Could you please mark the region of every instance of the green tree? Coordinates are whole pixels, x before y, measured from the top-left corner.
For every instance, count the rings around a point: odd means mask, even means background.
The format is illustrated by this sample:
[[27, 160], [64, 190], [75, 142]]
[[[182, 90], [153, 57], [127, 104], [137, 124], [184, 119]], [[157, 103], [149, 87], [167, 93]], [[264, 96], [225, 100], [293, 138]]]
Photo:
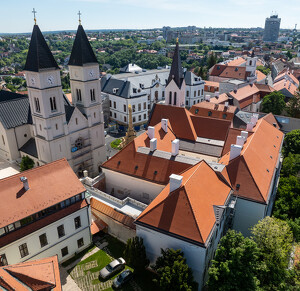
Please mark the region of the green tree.
[[295, 96], [291, 98], [287, 104], [287, 108], [286, 109], [289, 116], [296, 118], [300, 118], [300, 93], [298, 92], [294, 95]]
[[26, 155], [27, 156], [23, 156], [20, 164], [20, 171], [24, 171], [30, 169], [34, 167], [34, 162], [30, 157]]
[[295, 129], [297, 130], [293, 130], [286, 134], [284, 141], [283, 148], [283, 152], [286, 157], [289, 153], [298, 154], [300, 154], [300, 129]]
[[299, 174], [300, 170], [300, 154], [294, 154], [290, 152], [284, 159], [282, 165], [281, 171], [280, 173], [281, 177], [289, 177], [290, 175], [295, 176], [296, 176]]
[[262, 112], [269, 113], [278, 114], [278, 116], [282, 112], [286, 105], [285, 106], [284, 95], [280, 92], [275, 91], [267, 95], [263, 98], [262, 105]]
[[128, 265], [132, 267], [134, 271], [138, 273], [143, 271], [149, 264], [149, 260], [147, 259], [146, 252], [143, 242], [143, 239], [139, 237], [136, 237], [128, 239], [124, 252], [124, 257]]
[[208, 58], [207, 61], [207, 65], [208, 69], [209, 69], [215, 65], [217, 61], [216, 57], [213, 51]]
[[233, 291], [246, 290], [252, 291], [257, 289], [259, 282], [256, 276], [259, 264], [258, 257], [259, 259], [259, 250], [256, 244], [253, 240], [244, 237], [243, 235], [232, 230], [229, 230], [225, 236], [221, 239], [214, 259], [209, 270], [209, 279], [207, 284], [209, 290], [216, 291], [220, 290], [225, 291], [229, 290]]
[[289, 226], [287, 222], [271, 217], [267, 216], [252, 228], [253, 239], [256, 243], [260, 250], [260, 269], [257, 275], [261, 285], [264, 289], [262, 290], [279, 290], [283, 287], [288, 275], [287, 269], [292, 248], [293, 236]]
[[257, 70], [258, 70], [267, 76], [270, 72], [270, 69], [265, 67], [261, 65], [259, 66], [257, 66]]
[[159, 274], [159, 279], [154, 281], [159, 284], [161, 290], [188, 291], [197, 290], [197, 284], [198, 283], [194, 282], [192, 271], [186, 263], [183, 252], [180, 250], [167, 249], [165, 250], [161, 249], [162, 256], [158, 257], [155, 265], [154, 270]]

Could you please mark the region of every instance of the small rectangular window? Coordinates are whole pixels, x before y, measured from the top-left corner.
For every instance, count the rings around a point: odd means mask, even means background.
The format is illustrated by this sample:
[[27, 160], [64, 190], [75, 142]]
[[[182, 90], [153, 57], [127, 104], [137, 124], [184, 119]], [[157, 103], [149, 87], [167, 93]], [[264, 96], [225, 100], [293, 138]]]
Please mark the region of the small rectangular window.
[[138, 106], [138, 111], [141, 111], [141, 103], [139, 103]]
[[65, 234], [64, 225], [61, 225], [57, 227], [58, 237], [60, 238], [64, 236], [65, 236]]
[[115, 112], [114, 114], [114, 118], [117, 118], [117, 114]]
[[127, 122], [127, 119], [125, 115], [124, 118], [124, 122]]
[[139, 115], [138, 118], [139, 121], [141, 121], [141, 115]]
[[75, 229], [77, 229], [81, 227], [81, 220], [79, 215], [78, 217], [74, 218]]
[[132, 105], [132, 112], [135, 112], [135, 105]]
[[144, 102], [144, 109], [145, 111], [147, 107], [147, 103], [145, 102]]
[[68, 247], [65, 247], [62, 249], [61, 250], [62, 257], [66, 256], [67, 254], [68, 256]]
[[84, 246], [84, 242], [83, 238], [81, 238], [78, 240], [77, 241], [78, 248], [82, 248], [80, 247]]
[[43, 247], [47, 245], [48, 243], [46, 233], [45, 233], [39, 236], [39, 238], [41, 247]]
[[116, 102], [114, 100], [114, 108], [116, 108]]
[[126, 112], [126, 104], [124, 104], [124, 112]]
[[144, 114], [144, 118], [146, 121], [146, 114]]
[[22, 258], [28, 255], [29, 254], [27, 246], [27, 244], [25, 243], [21, 245], [20, 244], [19, 249], [21, 257]]
[[134, 116], [133, 118], [133, 123], [135, 123], [136, 122], [136, 118]]

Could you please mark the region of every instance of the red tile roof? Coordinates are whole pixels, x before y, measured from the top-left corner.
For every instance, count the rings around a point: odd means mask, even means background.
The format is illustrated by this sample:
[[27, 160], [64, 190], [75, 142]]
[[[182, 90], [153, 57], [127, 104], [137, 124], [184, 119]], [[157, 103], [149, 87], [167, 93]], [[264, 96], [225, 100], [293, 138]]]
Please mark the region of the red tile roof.
[[225, 93], [221, 93], [223, 94], [220, 94], [218, 98], [214, 97], [210, 99], [210, 102], [216, 104], [225, 104], [226, 101], [227, 103], [229, 99], [227, 94]]
[[[0, 180], [0, 196], [1, 200], [6, 202], [0, 204], [0, 228], [27, 217], [56, 204], [79, 193], [85, 192], [85, 189], [69, 165], [66, 159], [61, 159], [45, 165], [28, 170], [23, 172]], [[23, 187], [23, 183], [19, 180], [22, 176], [26, 176], [29, 184], [29, 190], [25, 191]]]
[[182, 186], [169, 194], [170, 188], [169, 183], [142, 213], [137, 219], [136, 223], [152, 227], [171, 235], [178, 236], [198, 244], [204, 244], [207, 240], [216, 221], [214, 213], [213, 205], [224, 205], [230, 194], [231, 189], [227, 184], [222, 181], [214, 171], [205, 161], [201, 162], [182, 173], [183, 179]]
[[18, 229], [5, 235], [0, 237], [0, 248], [11, 243], [32, 233], [48, 225], [81, 209], [87, 206], [87, 202], [85, 200], [77, 202], [76, 203], [55, 213], [45, 217], [32, 223]]
[[[194, 115], [196, 116], [200, 116], [214, 118], [229, 120], [233, 121], [234, 113], [236, 112], [237, 108], [236, 106], [226, 106], [222, 104], [216, 104], [211, 102], [203, 101], [199, 103], [192, 106], [189, 111]], [[225, 113], [226, 117], [224, 119], [224, 115]], [[209, 112], [211, 112], [211, 115], [209, 115]]]
[[221, 158], [220, 163], [227, 165], [227, 170], [232, 184], [235, 190], [237, 184], [240, 184], [238, 195], [242, 197], [263, 203], [268, 202], [268, 196], [276, 167], [280, 153], [283, 139], [284, 136], [282, 132], [262, 118], [257, 123], [253, 130], [253, 134], [247, 138], [240, 156], [230, 161], [229, 160], [229, 152]]
[[92, 198], [91, 199], [91, 209], [93, 214], [97, 217], [99, 216], [98, 212], [99, 213], [103, 214], [124, 225], [133, 229], [135, 229], [134, 219], [131, 217], [127, 215], [117, 211], [113, 208], [103, 203], [96, 199]]
[[289, 93], [293, 95], [298, 91], [298, 87], [293, 84], [293, 83], [288, 80], [283, 79], [273, 84], [273, 88], [277, 91], [280, 91], [286, 89]]
[[224, 141], [226, 137], [228, 131], [231, 125], [231, 121], [229, 120], [219, 119], [206, 117], [198, 116], [191, 116], [191, 119], [196, 132], [197, 137], [200, 137], [210, 139], [220, 140]]
[[42, 290], [62, 291], [58, 261], [57, 256], [53, 256], [39, 260], [32, 261], [11, 265], [0, 267], [0, 274], [1, 278], [0, 283], [0, 287], [2, 287], [6, 290], [11, 290], [26, 291], [30, 289], [35, 291]]
[[169, 119], [171, 126], [172, 124], [172, 129], [177, 138], [195, 141], [197, 137], [194, 129], [192, 125], [191, 117], [191, 113], [183, 107], [172, 106], [170, 105], [156, 104], [153, 110], [152, 115], [149, 121], [149, 126], [153, 126], [161, 122], [161, 119], [166, 118], [164, 119]]

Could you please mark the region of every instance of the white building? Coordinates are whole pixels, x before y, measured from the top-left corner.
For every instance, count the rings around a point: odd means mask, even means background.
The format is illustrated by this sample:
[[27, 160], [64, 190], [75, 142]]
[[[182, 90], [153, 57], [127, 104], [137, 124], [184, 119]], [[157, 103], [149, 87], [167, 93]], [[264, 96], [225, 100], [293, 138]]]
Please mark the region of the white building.
[[0, 155], [6, 159], [11, 161], [19, 158], [23, 155], [29, 155], [38, 166], [65, 157], [78, 175], [82, 175], [83, 170], [88, 170], [93, 175], [98, 175], [100, 166], [106, 157], [102, 107], [101, 102], [101, 91], [99, 83], [99, 68], [98, 63], [81, 25], [79, 25], [69, 63], [71, 80], [71, 86], [73, 105], [69, 103], [62, 91], [59, 68], [52, 55], [38, 26], [36, 24], [33, 30], [25, 67], [29, 98], [18, 96], [6, 100], [9, 96], [0, 97], [0, 132], [1, 136]]
[[87, 247], [91, 242], [89, 217], [90, 213], [89, 206], [85, 199], [85, 189], [80, 182], [69, 165], [65, 158], [27, 171], [4, 179], [0, 180], [0, 195], [5, 202], [0, 205], [0, 253], [2, 264], [14, 264], [30, 260], [34, 260], [56, 255], [57, 254], [60, 262], [68, 259], [75, 254]]
[[107, 75], [101, 79], [101, 87], [103, 96], [109, 98], [110, 106], [109, 118], [118, 124], [120, 129], [125, 129], [128, 124], [128, 105], [131, 104], [133, 111], [133, 124], [136, 130], [138, 130], [147, 124], [149, 116], [154, 104], [160, 103], [164, 103], [177, 106], [189, 107], [204, 100], [204, 81], [193, 73], [188, 71], [184, 72], [181, 63], [178, 42], [175, 50], [171, 69], [161, 69], [132, 73], [113, 75]]

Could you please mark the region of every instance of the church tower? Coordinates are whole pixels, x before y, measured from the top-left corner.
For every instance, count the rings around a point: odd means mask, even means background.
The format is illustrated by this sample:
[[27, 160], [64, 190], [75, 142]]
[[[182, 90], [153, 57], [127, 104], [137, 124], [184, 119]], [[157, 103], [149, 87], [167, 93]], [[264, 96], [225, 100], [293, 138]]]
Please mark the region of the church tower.
[[182, 69], [180, 54], [179, 49], [178, 38], [177, 41], [175, 49], [169, 77], [166, 84], [165, 93], [165, 104], [170, 105], [172, 105], [180, 107], [184, 107], [185, 105], [185, 86], [186, 86], [184, 78], [183, 67]]
[[98, 62], [79, 19], [79, 24], [72, 50], [68, 65], [70, 74], [70, 81], [72, 97], [72, 104], [79, 109], [82, 114], [87, 118], [89, 131], [89, 144], [91, 145], [93, 172], [95, 174], [99, 172], [100, 166], [106, 159], [106, 155], [104, 129], [104, 121], [101, 100], [101, 91], [99, 77], [100, 74]]
[[252, 50], [252, 53], [250, 57], [247, 57], [246, 68], [247, 77], [247, 81], [250, 83], [255, 83], [257, 80], [256, 70], [257, 64], [257, 57], [255, 57], [254, 50]]
[[38, 158], [42, 164], [50, 162], [64, 157], [68, 158], [66, 134], [68, 134], [68, 130], [66, 122], [66, 117], [60, 77], [60, 70], [39, 28], [35, 23], [32, 34], [24, 71], [26, 71], [26, 79], [33, 124], [33, 128]]

